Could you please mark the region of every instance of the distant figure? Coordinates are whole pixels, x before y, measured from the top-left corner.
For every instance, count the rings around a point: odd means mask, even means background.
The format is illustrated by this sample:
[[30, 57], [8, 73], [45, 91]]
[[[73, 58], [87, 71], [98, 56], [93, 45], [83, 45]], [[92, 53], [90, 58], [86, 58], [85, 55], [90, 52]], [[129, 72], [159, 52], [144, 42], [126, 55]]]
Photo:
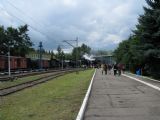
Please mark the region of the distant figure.
[[104, 66], [105, 75], [106, 74], [107, 76], [107, 71], [108, 67], [106, 63]]
[[104, 64], [101, 64], [101, 68], [102, 74], [103, 75], [104, 70], [105, 72], [105, 68]]
[[111, 67], [110, 63], [108, 66], [109, 74], [111, 74], [112, 65]]
[[116, 63], [113, 68], [114, 70], [114, 75], [118, 74], [117, 73], [117, 70], [118, 68]]
[[141, 69], [140, 68], [136, 71], [136, 75], [141, 75]]
[[122, 69], [120, 64], [119, 66], [118, 64], [118, 74], [120, 77], [121, 73], [121, 69]]
[[125, 65], [123, 65], [122, 67], [123, 75], [125, 72]]

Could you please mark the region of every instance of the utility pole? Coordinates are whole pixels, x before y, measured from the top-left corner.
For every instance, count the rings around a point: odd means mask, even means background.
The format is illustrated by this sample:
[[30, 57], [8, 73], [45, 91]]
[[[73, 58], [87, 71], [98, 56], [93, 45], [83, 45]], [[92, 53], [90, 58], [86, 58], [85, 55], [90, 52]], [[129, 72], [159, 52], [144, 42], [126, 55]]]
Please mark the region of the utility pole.
[[[61, 61], [61, 69], [63, 70], [64, 63], [62, 62], [66, 59], [63, 59], [64, 55], [64, 53], [61, 47], [64, 47], [64, 45], [59, 45], [59, 46], [61, 49], [60, 57]], [[60, 69], [60, 66], [59, 67]]]
[[[11, 58], [10, 54], [10, 50], [11, 44], [10, 45], [11, 41], [9, 41], [8, 46], [8, 76], [11, 77], [11, 64], [10, 59], [11, 61], [10, 57]], [[12, 39], [13, 39], [13, 37], [9, 35], [9, 37], [7, 38]], [[10, 37], [11, 37], [12, 38], [10, 38]]]
[[11, 76], [11, 75], [10, 68], [11, 70], [10, 61], [10, 44], [8, 47], [8, 74], [10, 78]]
[[63, 69], [63, 57], [62, 59], [62, 71]]
[[[76, 40], [63, 40], [63, 42], [65, 42], [74, 48], [77, 48], [76, 51], [76, 68], [78, 68], [78, 37], [77, 36]], [[75, 41], [76, 43], [76, 45], [72, 45], [69, 41]]]
[[63, 57], [64, 55], [62, 53], [62, 71], [63, 69]]
[[78, 68], [78, 36], [76, 39], [76, 49], [77, 47], [76, 52], [76, 68]]
[[42, 69], [43, 65], [42, 67], [42, 52], [43, 46], [41, 41], [39, 44], [39, 69]]

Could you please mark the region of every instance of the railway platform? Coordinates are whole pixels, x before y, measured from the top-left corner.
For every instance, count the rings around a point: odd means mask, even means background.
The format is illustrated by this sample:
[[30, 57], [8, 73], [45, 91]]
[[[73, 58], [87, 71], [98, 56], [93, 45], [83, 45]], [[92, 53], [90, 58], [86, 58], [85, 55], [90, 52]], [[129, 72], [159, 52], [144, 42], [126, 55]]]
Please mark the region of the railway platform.
[[[160, 91], [159, 89], [160, 83], [155, 81], [151, 81], [148, 86], [142, 82], [140, 82], [124, 76], [114, 76], [113, 74], [109, 75], [102, 75], [100, 69], [98, 69], [95, 75], [91, 92], [84, 116], [84, 120], [160, 120]], [[152, 82], [153, 82], [153, 86], [150, 87], [149, 85], [152, 84]], [[158, 87], [153, 88], [157, 85]]]

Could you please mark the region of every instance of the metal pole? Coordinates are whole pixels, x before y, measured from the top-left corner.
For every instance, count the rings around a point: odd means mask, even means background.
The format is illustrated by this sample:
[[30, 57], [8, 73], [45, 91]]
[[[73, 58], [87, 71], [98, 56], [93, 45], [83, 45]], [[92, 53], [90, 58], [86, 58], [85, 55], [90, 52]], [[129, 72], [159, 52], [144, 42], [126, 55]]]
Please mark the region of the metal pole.
[[76, 39], [76, 49], [77, 47], [76, 54], [76, 68], [78, 68], [78, 36]]
[[10, 69], [11, 69], [10, 62], [10, 47], [9, 45], [8, 56], [8, 74], [10, 78], [11, 74]]
[[42, 42], [39, 43], [39, 49], [40, 47], [39, 52], [39, 58], [40, 56], [39, 61], [39, 67], [41, 70], [43, 66], [42, 65], [42, 49], [43, 45], [42, 47]]
[[62, 71], [63, 69], [63, 54], [62, 56]]
[[[60, 69], [60, 66], [62, 70], [64, 65], [62, 64], [64, 64], [63, 61], [64, 54], [62, 49], [61, 47], [61, 51], [59, 60], [61, 60], [61, 67], [60, 64], [59, 62], [59, 67]], [[60, 47], [65, 45], [59, 45]], [[65, 58], [64, 57], [64, 59], [65, 59]]]
[[[78, 68], [78, 38], [77, 36], [76, 40], [63, 40], [63, 42], [65, 42], [71, 46], [76, 49], [76, 61], [75, 59], [76, 63], [76, 68]], [[75, 46], [68, 42], [69, 41], [75, 41], [76, 42], [76, 46]], [[75, 72], [78, 73], [78, 71]]]

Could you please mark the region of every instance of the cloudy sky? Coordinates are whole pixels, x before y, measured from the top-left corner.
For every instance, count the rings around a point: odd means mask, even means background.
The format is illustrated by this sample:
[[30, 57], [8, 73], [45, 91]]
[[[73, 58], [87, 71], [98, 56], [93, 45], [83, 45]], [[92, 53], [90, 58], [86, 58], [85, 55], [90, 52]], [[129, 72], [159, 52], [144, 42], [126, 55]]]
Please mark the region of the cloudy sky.
[[[145, 0], [0, 0], [0, 25], [17, 27], [20, 25], [29, 24], [29, 34], [32, 40], [35, 44], [35, 48], [37, 47], [39, 42], [42, 41], [45, 49], [49, 50], [56, 49], [59, 44], [62, 44], [62, 40], [74, 40], [77, 36], [79, 40], [79, 45], [83, 43], [89, 45], [92, 49], [101, 50], [112, 50], [116, 48], [119, 42], [123, 40], [128, 38], [131, 33], [137, 23], [137, 19], [140, 14], [143, 14], [143, 8], [142, 8], [145, 4]], [[70, 48], [67, 45], [66, 48]]]

